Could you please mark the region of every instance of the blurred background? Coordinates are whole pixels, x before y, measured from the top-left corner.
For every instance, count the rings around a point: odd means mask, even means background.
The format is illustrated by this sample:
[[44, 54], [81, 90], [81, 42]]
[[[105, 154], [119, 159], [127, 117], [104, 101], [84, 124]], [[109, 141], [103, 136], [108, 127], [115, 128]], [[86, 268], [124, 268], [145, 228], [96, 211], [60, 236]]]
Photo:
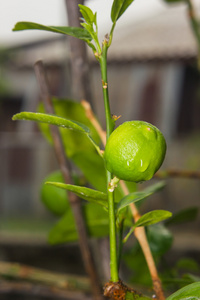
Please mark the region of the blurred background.
[[[11, 32], [17, 21], [30, 21], [47, 25], [64, 26], [68, 24], [66, 4], [64, 0], [37, 0], [33, 1], [17, 0], [0, 0], [0, 164], [1, 168], [0, 177], [0, 258], [4, 260], [36, 264], [42, 251], [47, 251], [51, 257], [53, 251], [59, 252], [61, 248], [50, 250], [46, 242], [47, 232], [55, 220], [45, 209], [40, 200], [40, 185], [49, 172], [59, 169], [52, 149], [42, 137], [35, 122], [12, 122], [12, 115], [21, 111], [35, 111], [40, 98], [33, 66], [37, 60], [42, 59], [46, 67], [52, 95], [64, 98], [73, 98], [71, 72], [69, 42], [66, 36], [45, 32], [33, 31]], [[139, 119], [153, 123], [161, 130], [166, 138], [168, 147], [167, 155], [162, 169], [170, 169], [200, 171], [200, 76], [196, 68], [197, 44], [190, 26], [186, 4], [168, 5], [163, 0], [136, 0], [118, 22], [111, 47], [108, 54], [108, 69], [109, 89], [112, 114], [121, 115], [117, 125], [127, 120]], [[180, 178], [167, 179], [167, 185], [163, 193], [149, 201], [144, 209], [167, 209], [174, 213], [181, 209], [200, 206], [200, 179]], [[179, 251], [191, 253], [197, 258], [200, 251], [200, 215], [195, 221], [174, 229], [175, 238], [173, 244], [174, 258]], [[88, 52], [91, 84], [92, 90], [91, 104], [101, 124], [105, 127], [104, 111], [99, 67], [89, 49]], [[97, 11], [100, 40], [110, 29], [111, 23], [110, 18], [111, 0], [89, 0], [85, 2], [93, 11]], [[196, 11], [200, 16], [200, 1], [194, 0]], [[77, 262], [76, 251], [72, 244], [73, 254], [70, 259]], [[62, 269], [63, 262], [51, 266], [51, 268]], [[42, 261], [41, 266], [47, 267], [47, 256]], [[76, 271], [74, 266], [71, 271]]]

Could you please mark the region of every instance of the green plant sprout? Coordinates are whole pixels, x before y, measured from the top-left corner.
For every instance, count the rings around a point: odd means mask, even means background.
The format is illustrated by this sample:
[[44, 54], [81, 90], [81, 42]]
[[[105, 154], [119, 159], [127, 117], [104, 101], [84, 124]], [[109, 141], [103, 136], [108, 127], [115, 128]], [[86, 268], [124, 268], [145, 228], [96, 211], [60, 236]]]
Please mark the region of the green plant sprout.
[[[110, 281], [104, 285], [104, 295], [111, 299], [145, 299], [151, 299], [125, 285], [119, 277], [119, 270], [122, 247], [133, 231], [142, 248], [151, 274], [153, 285], [157, 300], [164, 300], [165, 298], [146, 236], [144, 227], [166, 220], [172, 216], [170, 212], [163, 210], [157, 210], [149, 212], [140, 217], [136, 204], [163, 188], [165, 184], [161, 182], [154, 184], [140, 192], [136, 192], [134, 183], [130, 184], [130, 181], [136, 182], [150, 179], [162, 164], [165, 155], [166, 145], [162, 133], [152, 125], [141, 121], [131, 121], [135, 126], [133, 132], [121, 130], [125, 135], [124, 141], [131, 144], [130, 151], [127, 156], [127, 148], [121, 143], [122, 135], [118, 140], [115, 134], [120, 129], [115, 129], [116, 118], [111, 115], [109, 100], [109, 86], [107, 76], [107, 52], [112, 43], [114, 31], [117, 22], [134, 0], [114, 0], [112, 5], [111, 14], [112, 26], [109, 34], [106, 34], [101, 45], [98, 38], [97, 14], [93, 13], [91, 9], [83, 5], [79, 5], [82, 16], [82, 28], [46, 26], [40, 24], [28, 22], [20, 22], [15, 25], [14, 31], [30, 29], [44, 30], [72, 36], [82, 40], [92, 49], [94, 55], [100, 66], [106, 122], [106, 139], [103, 131], [92, 114], [88, 119], [84, 104], [67, 101], [52, 100], [56, 115], [51, 115], [44, 112], [44, 107], [40, 105], [39, 112], [35, 113], [27, 112], [22, 112], [13, 116], [13, 120], [27, 120], [39, 122], [42, 131], [48, 140], [52, 143], [52, 138], [49, 132], [49, 124], [59, 127], [65, 150], [65, 154], [81, 169], [87, 180], [95, 189], [83, 186], [79, 179], [75, 180], [76, 184], [59, 181], [48, 178], [46, 184], [49, 186], [64, 189], [89, 202], [84, 211], [88, 230], [91, 235], [101, 236], [109, 233], [110, 243]], [[62, 217], [50, 233], [49, 240], [53, 243], [76, 239], [77, 237], [73, 235], [73, 222], [68, 207], [63, 206], [63, 213], [47, 201], [50, 209]], [[186, 286], [170, 296], [166, 300], [193, 299], [200, 299], [200, 282]], [[123, 176], [128, 173], [119, 164], [122, 155], [127, 167], [131, 159], [131, 165], [128, 171], [135, 176]], [[69, 236], [63, 229], [70, 220], [72, 228], [68, 228]], [[100, 219], [104, 233], [94, 224]], [[99, 145], [101, 141], [105, 147], [105, 156]], [[144, 177], [141, 176], [141, 169], [145, 164]], [[120, 126], [130, 127], [125, 122]], [[128, 234], [124, 233], [124, 229], [129, 229]], [[46, 201], [44, 188], [43, 195]], [[112, 143], [117, 142], [118, 147]], [[77, 148], [77, 141], [80, 142]], [[131, 218], [134, 218], [134, 225]], [[98, 209], [98, 204], [102, 210]]]

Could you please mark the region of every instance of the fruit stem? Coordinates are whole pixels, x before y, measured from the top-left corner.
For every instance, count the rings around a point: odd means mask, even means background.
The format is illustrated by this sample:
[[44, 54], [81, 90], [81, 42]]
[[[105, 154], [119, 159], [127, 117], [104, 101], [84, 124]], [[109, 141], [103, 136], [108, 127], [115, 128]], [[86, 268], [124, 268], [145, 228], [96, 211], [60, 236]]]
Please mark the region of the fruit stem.
[[[117, 253], [116, 229], [115, 211], [114, 204], [114, 192], [111, 188], [110, 190], [110, 184], [112, 179], [112, 175], [108, 170], [107, 172], [107, 179], [108, 201], [109, 223], [110, 250], [110, 276], [111, 281], [116, 282], [120, 281], [119, 280], [118, 272]], [[106, 122], [106, 138], [108, 139], [114, 128], [114, 122], [111, 116], [110, 109], [108, 89], [107, 74], [107, 58], [108, 42], [109, 42], [107, 37], [106, 36], [104, 42], [103, 40], [102, 52], [99, 60], [101, 69], [102, 83], [104, 103]]]

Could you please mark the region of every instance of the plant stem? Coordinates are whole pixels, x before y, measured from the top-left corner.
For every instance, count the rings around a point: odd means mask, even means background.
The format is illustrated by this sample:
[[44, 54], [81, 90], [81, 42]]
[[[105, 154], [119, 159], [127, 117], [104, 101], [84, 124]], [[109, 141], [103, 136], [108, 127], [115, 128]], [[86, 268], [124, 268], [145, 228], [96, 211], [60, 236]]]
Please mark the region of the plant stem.
[[[118, 272], [118, 264], [117, 251], [116, 232], [116, 222], [115, 218], [114, 199], [114, 191], [109, 191], [109, 185], [108, 188], [108, 202], [109, 222], [109, 226], [110, 246], [110, 273], [111, 281], [115, 282], [119, 281]], [[107, 171], [107, 177], [108, 185], [112, 178], [111, 173]]]
[[123, 236], [124, 224], [124, 220], [123, 220], [120, 225], [118, 239], [118, 273], [120, 268], [120, 263], [122, 254], [123, 244]]
[[107, 54], [108, 46], [106, 38], [103, 43], [102, 52], [102, 54], [100, 58], [100, 63], [102, 80], [103, 94], [105, 111], [106, 123], [106, 133], [107, 139], [108, 139], [113, 130], [114, 126], [113, 125], [113, 120], [111, 116], [110, 110], [109, 97], [108, 90], [107, 71]]
[[[109, 225], [110, 247], [110, 273], [111, 281], [115, 282], [119, 281], [118, 273], [117, 254], [116, 230], [115, 210], [114, 207], [114, 192], [110, 190], [109, 189], [109, 185], [111, 181], [112, 177], [112, 175], [108, 170], [107, 173], [107, 181], [108, 197], [109, 219]], [[113, 130], [114, 126], [113, 127], [114, 123], [112, 119], [110, 111], [109, 98], [108, 90], [107, 73], [107, 56], [108, 42], [106, 38], [105, 39], [103, 43], [102, 52], [99, 62], [100, 61], [101, 72], [102, 80], [103, 94], [105, 111], [106, 121], [106, 133], [107, 139], [108, 139]]]

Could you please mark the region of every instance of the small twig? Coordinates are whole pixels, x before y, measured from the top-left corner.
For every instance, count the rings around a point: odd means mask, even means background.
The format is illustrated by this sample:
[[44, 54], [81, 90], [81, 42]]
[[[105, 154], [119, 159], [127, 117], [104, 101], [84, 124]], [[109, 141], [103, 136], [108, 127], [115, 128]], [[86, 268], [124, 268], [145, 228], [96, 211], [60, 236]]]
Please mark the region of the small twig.
[[158, 171], [154, 176], [157, 178], [163, 179], [167, 178], [176, 177], [184, 178], [195, 179], [200, 179], [200, 172], [198, 171], [183, 170], [167, 169], [168, 170]]
[[87, 118], [89, 119], [94, 127], [98, 133], [104, 146], [105, 146], [106, 142], [106, 133], [101, 127], [101, 126], [97, 120], [93, 112], [89, 103], [90, 102], [88, 102], [84, 100], [82, 100], [81, 103], [85, 110]]
[[91, 297], [89, 297], [80, 292], [72, 292], [57, 288], [57, 287], [46, 286], [36, 285], [31, 283], [25, 282], [8, 281], [4, 280], [0, 280], [0, 295], [3, 294], [17, 294], [30, 296], [34, 295], [35, 296], [46, 297], [54, 299], [68, 299], [75, 300], [79, 299], [84, 300], [91, 300]]
[[[158, 300], [165, 300], [161, 282], [158, 275], [154, 260], [149, 246], [144, 228], [145, 227], [137, 227], [135, 231], [135, 235], [143, 251], [151, 276], [153, 284], [154, 290], [156, 294]], [[94, 115], [89, 105], [86, 105], [85, 101], [84, 100], [83, 105], [86, 111], [86, 113], [89, 119], [99, 134], [102, 140], [102, 142], [105, 147], [106, 141], [106, 134], [102, 129], [99, 124], [96, 120]], [[133, 202], [130, 206], [133, 216], [135, 222], [141, 217], [134, 203]], [[125, 195], [127, 195], [129, 192], [126, 185], [124, 181], [120, 181], [120, 184], [122, 188]]]
[[[93, 292], [95, 299], [102, 299], [98, 276], [96, 270], [89, 245], [88, 241], [87, 232], [82, 212], [79, 198], [73, 193], [69, 193], [69, 200], [71, 205], [75, 220], [78, 234], [79, 238], [79, 243], [83, 260], [85, 267], [90, 279], [91, 283], [91, 288]], [[52, 136], [54, 148], [59, 165], [65, 181], [65, 183], [73, 183], [69, 172], [69, 165], [67, 162], [65, 154], [64, 149], [58, 128], [54, 126], [50, 126], [50, 129]], [[46, 112], [50, 114], [54, 114], [54, 109], [52, 104], [51, 97], [49, 90], [47, 77], [45, 71], [42, 61], [38, 61], [35, 65], [35, 71], [38, 82], [40, 86], [42, 97], [44, 104]]]
[[0, 262], [0, 276], [13, 279], [30, 281], [36, 284], [40, 284], [44, 286], [49, 285], [54, 288], [64, 289], [70, 291], [75, 291], [90, 292], [90, 282], [87, 277], [63, 274], [49, 271], [40, 269], [17, 263]]

